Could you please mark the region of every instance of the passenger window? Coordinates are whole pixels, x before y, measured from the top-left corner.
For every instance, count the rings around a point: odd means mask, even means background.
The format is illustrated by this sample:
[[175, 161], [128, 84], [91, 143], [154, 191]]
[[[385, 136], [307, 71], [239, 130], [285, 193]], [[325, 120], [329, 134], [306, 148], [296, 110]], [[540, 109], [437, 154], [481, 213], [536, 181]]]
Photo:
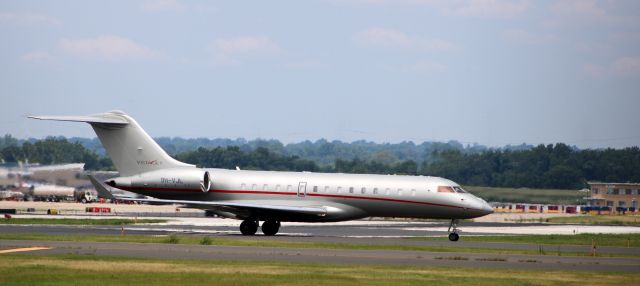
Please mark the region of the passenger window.
[[341, 193], [342, 188], [340, 187], [337, 188], [337, 193]]
[[416, 191], [417, 190], [413, 189], [411, 191], [411, 196], [415, 196], [416, 195]]
[[293, 190], [292, 185], [288, 185], [287, 187], [287, 191], [292, 191]]
[[244, 183], [242, 183], [240, 188], [242, 189], [240, 190], [245, 190], [246, 188], [246, 184]]
[[439, 186], [438, 188], [438, 192], [443, 193], [455, 193], [454, 189], [452, 187], [448, 186]]
[[329, 188], [331, 188], [329, 186], [325, 186], [324, 188], [324, 192], [327, 193], [329, 192]]
[[313, 192], [317, 193], [318, 191], [318, 186], [314, 186], [313, 188]]
[[398, 196], [402, 196], [402, 193], [403, 191], [400, 187], [397, 192]]
[[390, 189], [388, 188], [386, 188], [385, 193], [385, 195], [389, 195], [390, 193]]
[[374, 188], [373, 191], [374, 196], [376, 194], [378, 194], [378, 188]]
[[280, 189], [280, 185], [278, 185], [280, 184], [276, 185], [276, 189], [274, 190], [279, 191]]
[[257, 184], [252, 184], [252, 190], [257, 190]]
[[366, 187], [362, 187], [361, 190], [361, 194], [365, 194], [366, 192]]
[[353, 187], [349, 187], [349, 193], [353, 193], [354, 192], [354, 188]]
[[266, 190], [264, 191], [268, 190], [268, 184], [264, 184], [263, 186], [263, 190]]

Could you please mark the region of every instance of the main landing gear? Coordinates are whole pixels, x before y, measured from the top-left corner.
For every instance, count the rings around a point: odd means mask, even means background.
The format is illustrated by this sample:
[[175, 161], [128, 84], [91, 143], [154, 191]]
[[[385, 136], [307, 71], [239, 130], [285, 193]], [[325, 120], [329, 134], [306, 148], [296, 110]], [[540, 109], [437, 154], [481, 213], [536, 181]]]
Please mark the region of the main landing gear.
[[[259, 226], [259, 221], [255, 220], [247, 219], [242, 222], [240, 226], [240, 230], [242, 234], [247, 236], [251, 235], [255, 235]], [[261, 229], [265, 236], [272, 236], [276, 234], [279, 230], [280, 222], [275, 220], [267, 220], [263, 222]]]
[[450, 241], [454, 241], [454, 242], [459, 240], [459, 233], [458, 235], [459, 230], [457, 228], [458, 220], [456, 219], [452, 219], [448, 230], [449, 234], [448, 237]]
[[259, 224], [258, 226], [258, 221], [250, 220], [245, 220], [241, 223], [240, 228], [240, 230], [243, 235], [254, 235], [257, 231]]

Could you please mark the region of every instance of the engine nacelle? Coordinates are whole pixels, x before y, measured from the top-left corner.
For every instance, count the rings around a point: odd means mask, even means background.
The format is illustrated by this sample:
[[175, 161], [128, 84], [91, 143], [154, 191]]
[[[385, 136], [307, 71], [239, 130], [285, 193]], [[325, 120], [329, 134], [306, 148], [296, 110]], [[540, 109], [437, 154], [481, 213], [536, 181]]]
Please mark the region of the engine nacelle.
[[201, 169], [183, 168], [177, 168], [173, 169], [166, 169], [148, 172], [133, 176], [127, 177], [119, 177], [107, 181], [106, 184], [113, 187], [128, 190], [142, 189], [145, 190], [194, 190], [199, 189], [203, 192], [209, 192], [212, 183], [209, 172]]

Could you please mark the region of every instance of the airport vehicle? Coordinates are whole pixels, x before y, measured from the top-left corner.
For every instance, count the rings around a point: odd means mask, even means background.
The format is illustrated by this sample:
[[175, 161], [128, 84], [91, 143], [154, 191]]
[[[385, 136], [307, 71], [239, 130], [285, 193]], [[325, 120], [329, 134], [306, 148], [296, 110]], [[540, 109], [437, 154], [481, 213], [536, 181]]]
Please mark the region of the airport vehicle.
[[27, 183], [22, 183], [18, 189], [24, 193], [25, 200], [30, 201], [45, 201], [56, 202], [68, 200], [73, 200], [75, 192], [75, 188], [71, 187], [36, 183], [31, 184]]
[[[433, 218], [450, 219], [449, 239], [456, 242], [459, 238], [457, 226], [458, 220], [483, 216], [492, 213], [493, 209], [483, 200], [468, 193], [455, 182], [439, 177], [385, 175], [339, 174], [301, 172], [251, 171], [246, 170], [204, 169], [178, 161], [168, 155], [140, 126], [134, 119], [120, 110], [86, 116], [28, 116], [35, 119], [80, 122], [85, 122], [91, 125], [120, 174], [117, 178], [108, 179], [105, 183], [110, 186], [148, 196], [154, 199], [125, 199], [140, 202], [182, 204], [186, 207], [204, 209], [224, 217], [242, 220], [240, 230], [243, 235], [254, 235], [260, 226], [264, 235], [276, 235], [282, 222], [294, 221], [315, 222], [332, 222], [358, 219], [372, 216], [379, 217]], [[90, 177], [99, 192], [108, 198], [114, 198], [96, 178]]]
[[20, 201], [24, 199], [24, 194], [21, 192], [14, 191], [10, 190], [0, 190], [0, 200], [11, 200]]
[[92, 190], [88, 189], [80, 189], [75, 191], [74, 195], [75, 199], [75, 201], [83, 203], [87, 203], [96, 202], [98, 201], [98, 197], [96, 192]]

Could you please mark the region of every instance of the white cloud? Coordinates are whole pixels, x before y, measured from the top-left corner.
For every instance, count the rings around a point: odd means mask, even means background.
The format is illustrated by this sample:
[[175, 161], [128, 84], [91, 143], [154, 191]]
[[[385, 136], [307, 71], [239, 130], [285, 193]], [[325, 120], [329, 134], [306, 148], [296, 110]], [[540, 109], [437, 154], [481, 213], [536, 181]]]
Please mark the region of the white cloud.
[[422, 60], [424, 61], [419, 61], [411, 65], [406, 66], [405, 69], [406, 71], [415, 72], [424, 72], [428, 73], [441, 72], [448, 70], [448, 66], [444, 64], [436, 62], [426, 61]]
[[64, 51], [72, 55], [86, 59], [102, 61], [138, 60], [149, 60], [159, 57], [158, 53], [129, 39], [112, 35], [104, 35], [95, 38], [81, 39], [64, 39], [60, 41], [59, 47]]
[[601, 77], [605, 75], [606, 74], [606, 70], [603, 66], [589, 63], [588, 64], [584, 64], [582, 68], [583, 73], [592, 77]]
[[564, 22], [595, 23], [619, 24], [624, 25], [636, 25], [640, 22], [637, 15], [630, 16], [626, 15], [614, 15], [598, 4], [602, 2], [600, 2], [593, 0], [565, 0], [561, 1], [557, 1], [551, 8], [554, 13], [556, 13], [557, 17], [551, 24], [555, 24]]
[[441, 63], [427, 60], [419, 60], [412, 63], [394, 66], [390, 66], [386, 69], [391, 72], [402, 73], [409, 73], [432, 74], [445, 72], [450, 68], [445, 64]]
[[614, 48], [612, 44], [605, 41], [599, 41], [597, 42], [590, 42], [592, 43], [584, 42], [579, 42], [574, 45], [575, 50], [581, 53], [586, 53], [594, 55], [599, 55], [614, 54]]
[[215, 60], [218, 65], [236, 65], [241, 63], [242, 61], [252, 57], [262, 57], [279, 53], [282, 49], [269, 36], [242, 36], [238, 37], [221, 39], [216, 39], [209, 44], [209, 47], [215, 55]]
[[602, 17], [606, 15], [606, 11], [597, 5], [596, 1], [592, 0], [564, 0], [562, 1], [558, 1], [554, 4], [553, 9], [556, 12], [566, 14], [580, 15], [584, 16], [595, 17]]
[[287, 68], [297, 70], [317, 70], [326, 68], [327, 66], [326, 64], [316, 60], [300, 60], [302, 61], [297, 61], [289, 62], [284, 65]]
[[35, 26], [57, 26], [61, 25], [61, 21], [57, 18], [41, 14], [29, 13], [22, 13], [18, 14], [12, 13], [0, 13], [0, 24], [22, 25]]
[[363, 31], [355, 35], [355, 39], [357, 42], [367, 46], [380, 47], [390, 47], [413, 48], [425, 51], [448, 51], [454, 48], [454, 45], [450, 42], [439, 39], [427, 39], [415, 36], [409, 36], [403, 32], [391, 29], [375, 27]]
[[632, 75], [640, 75], [640, 57], [623, 57], [614, 61], [611, 65], [611, 69], [614, 74], [631, 76]]
[[244, 36], [235, 38], [219, 39], [213, 41], [209, 46], [219, 52], [227, 54], [260, 54], [278, 52], [280, 49], [276, 43], [267, 36]]
[[20, 56], [21, 60], [28, 62], [38, 63], [45, 62], [51, 59], [51, 57], [49, 53], [45, 51], [33, 51]]
[[540, 45], [547, 44], [555, 40], [556, 40], [556, 36], [549, 34], [541, 35], [532, 33], [525, 30], [519, 29], [509, 29], [504, 32], [504, 36], [509, 40], [514, 42], [531, 45]]
[[525, 0], [471, 0], [462, 2], [462, 4], [452, 9], [453, 14], [469, 17], [490, 18], [513, 18], [522, 14], [528, 10], [529, 6], [529, 1]]
[[400, 46], [407, 47], [412, 44], [413, 40], [408, 37], [405, 33], [398, 31], [390, 29], [374, 27], [363, 31], [356, 35], [356, 39], [362, 43], [373, 46]]
[[427, 7], [431, 10], [437, 11], [445, 15], [452, 16], [456, 16], [482, 18], [486, 18], [507, 19], [514, 18], [528, 11], [531, 6], [531, 0], [360, 0], [358, 1], [335, 1], [335, 5], [344, 5], [345, 2], [373, 6]]
[[588, 75], [593, 77], [614, 76], [621, 76], [625, 77], [640, 76], [640, 57], [622, 57], [611, 61], [608, 65], [588, 64], [583, 65], [583, 72]]
[[186, 10], [186, 6], [176, 0], [149, 0], [142, 3], [141, 7], [143, 11], [150, 12], [181, 12]]

